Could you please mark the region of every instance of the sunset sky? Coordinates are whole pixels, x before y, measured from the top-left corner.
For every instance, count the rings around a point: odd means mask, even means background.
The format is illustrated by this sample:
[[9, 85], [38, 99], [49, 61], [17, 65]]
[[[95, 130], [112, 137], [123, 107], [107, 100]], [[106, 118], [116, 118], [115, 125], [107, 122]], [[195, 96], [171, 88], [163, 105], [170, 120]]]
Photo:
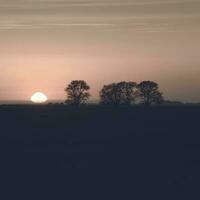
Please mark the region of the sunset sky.
[[143, 80], [152, 80], [158, 82], [167, 99], [186, 101], [200, 101], [200, 0], [0, 0], [0, 100], [28, 100], [34, 92], [42, 91], [51, 99], [65, 99], [64, 87], [72, 80], [77, 79], [86, 80], [91, 87], [92, 99], [98, 99], [98, 92], [104, 84], [122, 80], [129, 80], [139, 82]]

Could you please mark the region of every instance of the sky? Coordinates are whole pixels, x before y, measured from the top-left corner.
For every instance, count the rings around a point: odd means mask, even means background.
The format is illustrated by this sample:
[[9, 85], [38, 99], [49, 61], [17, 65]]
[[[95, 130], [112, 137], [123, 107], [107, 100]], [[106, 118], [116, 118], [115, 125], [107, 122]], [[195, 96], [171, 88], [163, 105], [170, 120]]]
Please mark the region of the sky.
[[33, 93], [39, 91], [43, 92], [51, 99], [66, 99], [64, 89], [71, 80], [86, 80], [91, 87], [92, 99], [98, 99], [98, 93], [104, 84], [125, 80], [139, 82], [143, 80], [151, 80], [159, 83], [161, 92], [162, 90], [166, 99], [183, 101], [200, 102], [200, 0], [0, 0], [0, 100], [28, 100]]

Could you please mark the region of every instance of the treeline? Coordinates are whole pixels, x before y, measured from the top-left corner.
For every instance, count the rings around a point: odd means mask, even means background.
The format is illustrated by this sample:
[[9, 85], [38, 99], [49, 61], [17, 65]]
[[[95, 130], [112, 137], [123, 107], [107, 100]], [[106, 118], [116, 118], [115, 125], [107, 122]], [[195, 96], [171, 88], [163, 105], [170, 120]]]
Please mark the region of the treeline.
[[[156, 83], [152, 81], [142, 81], [142, 82], [138, 84], [135, 82], [127, 82], [123, 81], [123, 82], [114, 83], [106, 85], [105, 84], [99, 93], [100, 100], [100, 104], [105, 105], [130, 105], [136, 103], [145, 104], [143, 105], [149, 106], [153, 104], [160, 104], [164, 102], [163, 94], [159, 89], [159, 85]], [[83, 80], [74, 80], [69, 84], [65, 90], [67, 94], [67, 98], [66, 103], [72, 105], [78, 105], [86, 103], [89, 99], [91, 95], [89, 91], [90, 90], [90, 86]]]

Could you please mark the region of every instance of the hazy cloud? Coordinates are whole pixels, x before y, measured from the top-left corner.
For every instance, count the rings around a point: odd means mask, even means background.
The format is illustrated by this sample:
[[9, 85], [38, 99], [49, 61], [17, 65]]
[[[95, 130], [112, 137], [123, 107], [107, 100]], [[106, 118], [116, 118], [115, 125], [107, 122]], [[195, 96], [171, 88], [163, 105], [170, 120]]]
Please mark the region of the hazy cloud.
[[[194, 24], [193, 28], [198, 25], [200, 18], [199, 9], [200, 11], [200, 0], [144, 0], [101, 0], [95, 0], [91, 1], [85, 0], [75, 0], [71, 1], [67, 0], [17, 0], [0, 0], [0, 29], [34, 29], [57, 28], [99, 28], [113, 30], [145, 30], [145, 29], [158, 30], [181, 29], [181, 26], [185, 26], [187, 21], [188, 26], [190, 26], [191, 22]], [[142, 23], [144, 24], [142, 28], [137, 27], [136, 23]], [[168, 23], [169, 27], [163, 27], [163, 23]]]

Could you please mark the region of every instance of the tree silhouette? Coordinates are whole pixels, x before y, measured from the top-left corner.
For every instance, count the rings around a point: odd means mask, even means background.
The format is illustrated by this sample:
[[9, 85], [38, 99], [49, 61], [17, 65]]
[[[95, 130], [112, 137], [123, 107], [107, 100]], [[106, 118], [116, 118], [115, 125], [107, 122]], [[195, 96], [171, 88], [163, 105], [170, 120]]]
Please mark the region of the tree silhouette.
[[90, 88], [90, 87], [85, 81], [81, 80], [75, 80], [71, 82], [65, 90], [67, 93], [67, 97], [68, 97], [66, 102], [73, 105], [79, 105], [85, 102], [89, 99], [90, 95], [90, 94], [91, 93], [87, 92]]
[[158, 84], [152, 81], [144, 81], [139, 84], [138, 83], [137, 89], [138, 87], [138, 95], [142, 100], [142, 101], [146, 106], [150, 106], [152, 104], [160, 104], [162, 103], [164, 99], [163, 98], [163, 94], [159, 91], [159, 87]]
[[107, 85], [104, 86], [100, 92], [100, 102], [101, 104], [112, 105], [130, 105], [135, 99], [135, 92], [137, 84], [134, 82], [120, 82], [118, 83], [114, 83]]

